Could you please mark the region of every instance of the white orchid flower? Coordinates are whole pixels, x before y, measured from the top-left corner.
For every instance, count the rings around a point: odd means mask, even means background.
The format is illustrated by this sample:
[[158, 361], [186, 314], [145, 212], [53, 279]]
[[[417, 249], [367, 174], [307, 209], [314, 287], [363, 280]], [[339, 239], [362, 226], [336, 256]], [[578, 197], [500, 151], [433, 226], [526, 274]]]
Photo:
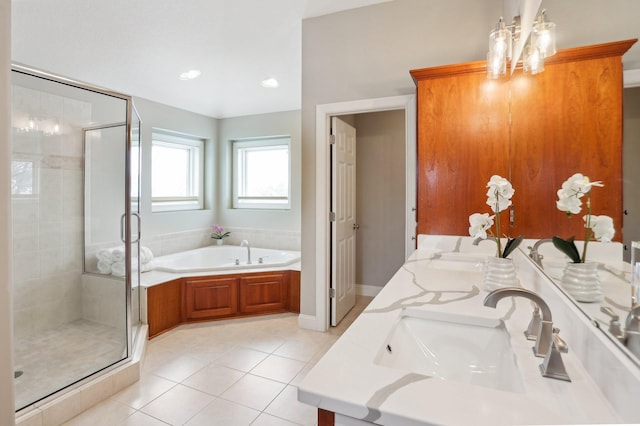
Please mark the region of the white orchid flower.
[[558, 210], [574, 214], [578, 214], [581, 210], [582, 202], [577, 196], [568, 196], [565, 190], [562, 189], [557, 192], [559, 200], [556, 203]]
[[589, 221], [588, 225], [593, 231], [595, 240], [606, 243], [611, 242], [614, 235], [615, 231], [613, 220], [611, 217], [604, 215], [596, 216], [598, 215], [591, 215], [590, 220], [586, 214], [583, 219], [586, 223], [588, 219]]
[[487, 237], [487, 231], [493, 226], [494, 222], [493, 220], [495, 216], [491, 216], [487, 213], [479, 214], [481, 213], [475, 213], [469, 216], [469, 222], [470, 224], [469, 233], [472, 237], [486, 239]]
[[580, 173], [577, 173], [572, 176], [566, 181], [562, 185], [562, 190], [564, 190], [566, 195], [569, 196], [581, 197], [589, 192], [593, 186], [597, 186], [601, 187], [605, 186], [599, 181], [591, 182], [589, 178], [585, 176]]
[[493, 175], [487, 184], [488, 190], [486, 194], [488, 198], [486, 204], [492, 208], [493, 212], [498, 213], [505, 210], [512, 204], [510, 200], [514, 196], [515, 191], [510, 182], [506, 179], [498, 175]]

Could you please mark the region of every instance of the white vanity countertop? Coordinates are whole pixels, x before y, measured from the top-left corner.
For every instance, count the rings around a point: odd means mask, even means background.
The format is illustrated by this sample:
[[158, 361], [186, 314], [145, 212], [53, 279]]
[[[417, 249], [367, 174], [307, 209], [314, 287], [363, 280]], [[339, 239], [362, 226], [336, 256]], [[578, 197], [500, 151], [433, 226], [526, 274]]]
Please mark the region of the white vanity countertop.
[[[387, 425], [456, 424], [494, 425], [501, 424], [560, 424], [619, 423], [619, 417], [571, 350], [571, 341], [566, 338], [570, 353], [561, 355], [572, 383], [542, 377], [538, 367], [544, 359], [534, 357], [531, 349], [534, 342], [527, 341], [523, 334], [531, 318], [532, 306], [525, 298], [506, 298], [498, 303], [496, 309], [482, 306], [487, 291], [482, 290], [482, 271], [446, 270], [429, 267], [435, 251], [431, 249], [418, 249], [359, 317], [308, 374], [298, 388], [298, 399], [308, 404], [360, 420]], [[511, 392], [448, 380], [443, 380], [379, 365], [374, 362], [404, 307], [503, 319], [511, 337], [511, 344], [524, 384], [523, 392]], [[522, 253], [513, 253], [518, 268], [532, 268]], [[563, 324], [553, 324], [561, 329]]]

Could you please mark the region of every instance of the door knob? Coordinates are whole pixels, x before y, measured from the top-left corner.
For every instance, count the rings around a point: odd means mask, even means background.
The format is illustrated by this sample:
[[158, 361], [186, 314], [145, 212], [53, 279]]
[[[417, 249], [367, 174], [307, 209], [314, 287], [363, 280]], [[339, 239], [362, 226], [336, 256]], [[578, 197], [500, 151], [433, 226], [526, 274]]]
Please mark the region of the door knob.
[[359, 228], [359, 224], [353, 224], [353, 228], [354, 230], [358, 230]]

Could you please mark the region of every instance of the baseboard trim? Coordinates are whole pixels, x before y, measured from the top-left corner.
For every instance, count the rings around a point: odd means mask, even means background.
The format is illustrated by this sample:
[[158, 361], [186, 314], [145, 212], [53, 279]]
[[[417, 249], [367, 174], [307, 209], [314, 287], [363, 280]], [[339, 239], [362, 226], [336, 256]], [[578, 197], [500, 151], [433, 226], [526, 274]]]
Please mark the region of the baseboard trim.
[[298, 326], [301, 328], [307, 329], [315, 331], [319, 331], [323, 332], [327, 330], [327, 324], [324, 324], [318, 316], [312, 315], [300, 314], [298, 317]]
[[356, 284], [356, 291], [357, 295], [372, 297], [374, 297], [381, 291], [382, 287], [376, 286], [366, 285]]

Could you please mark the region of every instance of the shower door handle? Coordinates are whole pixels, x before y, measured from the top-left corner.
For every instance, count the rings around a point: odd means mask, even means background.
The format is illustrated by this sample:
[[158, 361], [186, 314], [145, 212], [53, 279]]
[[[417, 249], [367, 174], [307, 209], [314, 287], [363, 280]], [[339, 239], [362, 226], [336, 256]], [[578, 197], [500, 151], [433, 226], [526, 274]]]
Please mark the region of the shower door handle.
[[135, 240], [131, 241], [131, 243], [136, 243], [140, 241], [141, 235], [141, 218], [139, 214], [133, 211], [132, 216], [135, 216], [137, 219], [137, 236]]
[[[141, 237], [141, 219], [139, 215], [139, 214], [135, 212], [131, 214], [137, 218], [137, 234], [136, 239], [131, 241], [132, 244], [135, 243], [139, 242]], [[126, 215], [127, 214], [122, 214], [120, 220], [120, 226], [121, 242], [126, 243], [125, 227], [124, 222]]]
[[125, 227], [124, 223], [126, 215], [126, 213], [124, 213], [121, 215], [120, 222], [120, 227], [121, 241], [126, 244]]

